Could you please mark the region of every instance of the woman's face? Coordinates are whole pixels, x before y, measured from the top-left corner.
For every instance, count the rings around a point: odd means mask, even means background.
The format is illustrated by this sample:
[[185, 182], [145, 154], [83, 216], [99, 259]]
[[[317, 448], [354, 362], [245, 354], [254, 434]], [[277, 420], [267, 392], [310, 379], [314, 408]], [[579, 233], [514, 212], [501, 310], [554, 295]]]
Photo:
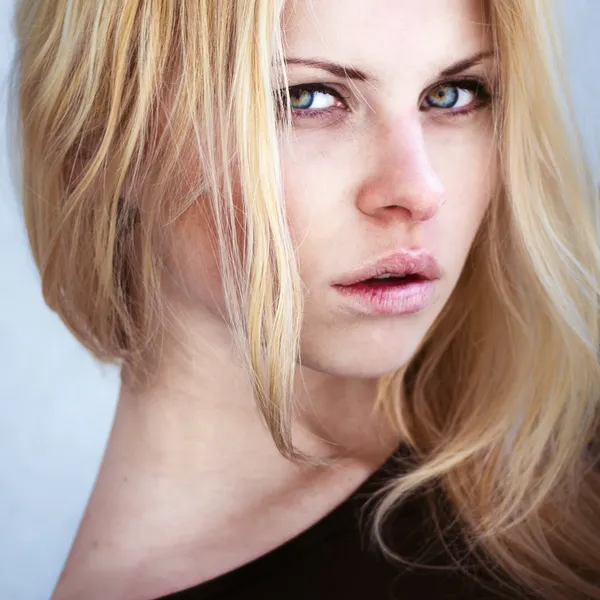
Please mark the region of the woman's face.
[[[284, 33], [294, 133], [281, 144], [286, 206], [306, 295], [301, 347], [303, 365], [339, 376], [374, 377], [397, 370], [411, 358], [453, 291], [494, 189], [497, 167], [489, 93], [493, 77], [492, 47], [481, 0], [288, 0], [284, 15]], [[197, 297], [213, 314], [218, 308], [205, 280]], [[205, 253], [204, 272], [217, 276]], [[395, 278], [409, 270], [418, 272], [403, 279]], [[374, 281], [369, 277], [380, 274], [393, 277]]]

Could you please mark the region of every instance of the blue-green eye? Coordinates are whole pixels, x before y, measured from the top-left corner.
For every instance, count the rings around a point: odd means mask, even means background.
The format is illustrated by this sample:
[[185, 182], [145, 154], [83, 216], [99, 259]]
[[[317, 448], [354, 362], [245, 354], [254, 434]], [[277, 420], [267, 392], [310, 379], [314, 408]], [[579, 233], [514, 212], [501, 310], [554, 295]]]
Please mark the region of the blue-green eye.
[[338, 101], [335, 95], [324, 89], [316, 89], [311, 86], [296, 86], [289, 89], [290, 108], [293, 110], [321, 110], [330, 108], [335, 105]]
[[466, 106], [472, 102], [475, 94], [469, 90], [461, 89], [453, 85], [443, 85], [434, 89], [427, 97], [428, 104], [433, 107], [446, 109], [459, 108]]
[[479, 104], [490, 99], [490, 96], [482, 82], [476, 81], [466, 80], [444, 83], [434, 88], [426, 95], [426, 103], [429, 108], [442, 109], [463, 109], [473, 104]]

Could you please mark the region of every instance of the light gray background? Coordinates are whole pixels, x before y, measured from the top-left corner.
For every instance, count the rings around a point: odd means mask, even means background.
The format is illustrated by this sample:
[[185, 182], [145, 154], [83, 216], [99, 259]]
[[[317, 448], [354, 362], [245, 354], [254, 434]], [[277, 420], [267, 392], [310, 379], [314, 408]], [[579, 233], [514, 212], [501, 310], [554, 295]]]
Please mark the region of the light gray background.
[[[19, 211], [18, 199], [13, 183], [19, 176], [10, 171], [9, 162], [16, 150], [9, 140], [4, 117], [7, 113], [8, 74], [13, 52], [12, 23], [13, 0], [0, 0], [0, 404], [0, 600], [47, 600], [62, 567], [92, 486], [110, 427], [118, 388], [116, 369], [98, 366], [75, 342], [55, 315], [46, 308], [40, 295], [38, 278], [27, 248]], [[600, 136], [600, 0], [564, 0], [563, 23], [568, 42], [568, 55], [577, 109], [589, 150], [595, 152]], [[541, 88], [539, 102], [544, 102], [544, 92]]]

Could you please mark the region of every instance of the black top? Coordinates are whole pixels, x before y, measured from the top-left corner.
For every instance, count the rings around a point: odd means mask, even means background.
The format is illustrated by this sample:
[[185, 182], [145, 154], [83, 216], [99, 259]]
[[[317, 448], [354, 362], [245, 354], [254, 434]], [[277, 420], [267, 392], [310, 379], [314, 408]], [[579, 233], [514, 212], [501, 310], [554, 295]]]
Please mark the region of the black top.
[[456, 567], [438, 538], [427, 502], [423, 498], [403, 504], [389, 523], [392, 533], [386, 540], [403, 558], [425, 566], [413, 568], [386, 560], [376, 546], [369, 543], [369, 526], [361, 509], [372, 494], [389, 476], [401, 472], [410, 457], [406, 449], [401, 448], [345, 501], [312, 527], [270, 552], [234, 570], [194, 587], [165, 596], [158, 600], [427, 600], [492, 600], [521, 598], [513, 590], [500, 592], [500, 584], [490, 580], [475, 579]]

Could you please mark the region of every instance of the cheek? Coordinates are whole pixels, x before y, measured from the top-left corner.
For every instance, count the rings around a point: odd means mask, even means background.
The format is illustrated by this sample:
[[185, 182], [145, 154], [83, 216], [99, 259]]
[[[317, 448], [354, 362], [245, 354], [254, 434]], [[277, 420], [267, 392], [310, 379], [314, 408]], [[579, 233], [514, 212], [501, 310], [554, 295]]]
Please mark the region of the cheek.
[[446, 195], [446, 202], [440, 212], [437, 222], [439, 236], [451, 241], [459, 254], [466, 254], [481, 223], [499, 181], [499, 159], [496, 145], [493, 138], [493, 131], [488, 128], [475, 128], [461, 132], [463, 135], [438, 135], [428, 140], [428, 145], [431, 162], [444, 187]]
[[321, 239], [325, 244], [337, 230], [347, 212], [353, 197], [353, 186], [356, 179], [356, 170], [352, 165], [352, 158], [344, 144], [328, 143], [319, 144], [300, 139], [293, 149], [285, 148], [281, 150], [284, 195], [288, 225], [296, 247], [301, 247], [307, 244], [310, 236], [310, 246], [314, 247]]

